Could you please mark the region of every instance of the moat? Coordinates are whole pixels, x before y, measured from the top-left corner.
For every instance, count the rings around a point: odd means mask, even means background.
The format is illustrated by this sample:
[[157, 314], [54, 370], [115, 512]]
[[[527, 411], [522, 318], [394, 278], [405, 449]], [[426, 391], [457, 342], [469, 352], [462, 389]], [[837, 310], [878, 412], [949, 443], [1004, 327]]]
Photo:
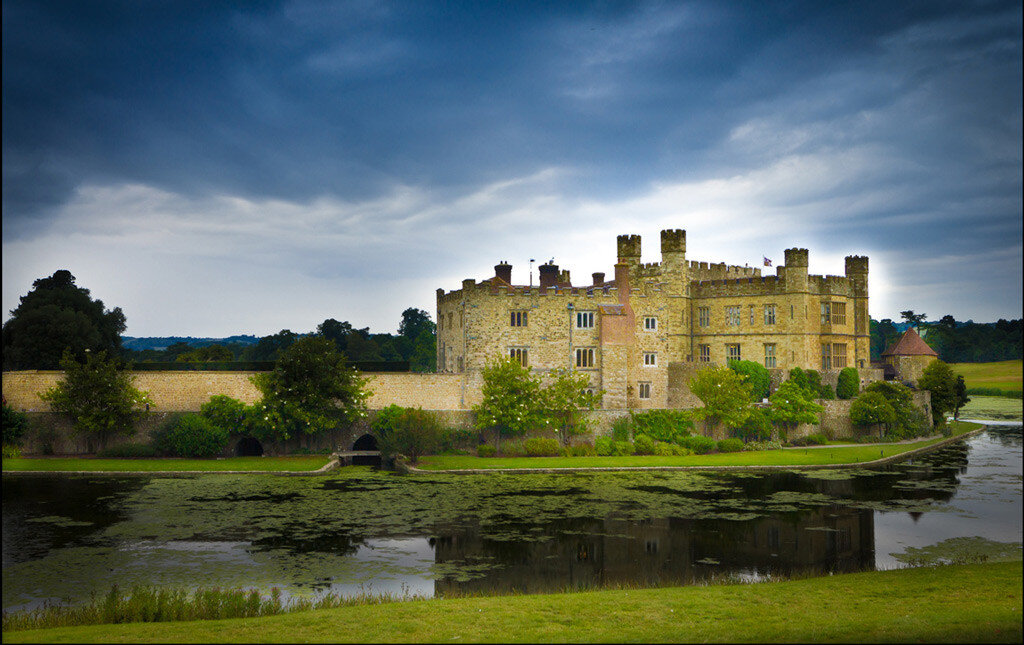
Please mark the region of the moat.
[[51, 602], [79, 602], [118, 585], [254, 587], [266, 591], [275, 586], [290, 594], [387, 592], [427, 596], [461, 592], [548, 591], [606, 585], [692, 584], [711, 579], [759, 580], [770, 577], [891, 568], [931, 560], [1021, 558], [1022, 432], [1020, 425], [992, 428], [958, 443], [892, 467], [765, 473], [640, 472], [515, 475], [395, 475], [354, 466], [323, 477], [205, 475], [182, 477], [61, 476], [3, 476], [3, 609], [12, 611]]

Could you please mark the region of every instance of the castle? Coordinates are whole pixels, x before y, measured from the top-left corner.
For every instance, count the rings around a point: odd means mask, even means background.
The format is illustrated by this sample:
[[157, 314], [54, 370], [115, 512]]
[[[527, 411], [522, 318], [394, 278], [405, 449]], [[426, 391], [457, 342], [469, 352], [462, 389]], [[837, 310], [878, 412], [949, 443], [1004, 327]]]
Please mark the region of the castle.
[[661, 263], [641, 264], [641, 238], [637, 235], [618, 235], [614, 280], [605, 280], [604, 273], [594, 273], [589, 286], [572, 286], [569, 273], [550, 262], [539, 267], [539, 287], [511, 285], [511, 265], [503, 261], [494, 267], [495, 275], [480, 282], [466, 278], [460, 290], [437, 289], [437, 371], [462, 374], [476, 381], [481, 369], [496, 356], [510, 356], [537, 372], [569, 367], [589, 374], [591, 387], [604, 391], [604, 409], [635, 409], [688, 407], [694, 403], [685, 384], [696, 369], [711, 364], [724, 365], [730, 360], [754, 360], [780, 375], [795, 367], [820, 370], [827, 381], [844, 367], [869, 369], [868, 257], [846, 256], [844, 277], [808, 274], [808, 249], [790, 248], [774, 276], [763, 276], [760, 269], [686, 260], [686, 231], [677, 229], [661, 231]]

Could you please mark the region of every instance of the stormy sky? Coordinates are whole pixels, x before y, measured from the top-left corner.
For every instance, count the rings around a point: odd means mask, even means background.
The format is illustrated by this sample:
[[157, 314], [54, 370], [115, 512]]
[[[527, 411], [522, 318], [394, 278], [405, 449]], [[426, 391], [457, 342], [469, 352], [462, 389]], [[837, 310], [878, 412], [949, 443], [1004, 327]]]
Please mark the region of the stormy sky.
[[983, 322], [1020, 317], [1022, 305], [1022, 15], [1020, 2], [513, 2], [27, 2], [3, 0], [3, 319], [36, 280], [66, 268], [109, 307], [122, 306], [132, 336], [307, 332], [328, 317], [392, 333], [407, 306], [435, 311], [435, 288], [457, 289], [463, 278], [487, 279], [500, 259], [512, 262], [514, 282], [528, 283], [529, 260], [553, 260], [584, 285], [593, 271], [613, 272], [616, 234], [642, 234], [645, 262], [659, 261], [659, 230], [686, 228], [688, 259], [760, 266], [764, 256], [781, 265], [784, 248], [809, 247], [811, 274], [841, 274], [846, 254], [870, 256], [871, 315], [897, 319], [903, 309]]

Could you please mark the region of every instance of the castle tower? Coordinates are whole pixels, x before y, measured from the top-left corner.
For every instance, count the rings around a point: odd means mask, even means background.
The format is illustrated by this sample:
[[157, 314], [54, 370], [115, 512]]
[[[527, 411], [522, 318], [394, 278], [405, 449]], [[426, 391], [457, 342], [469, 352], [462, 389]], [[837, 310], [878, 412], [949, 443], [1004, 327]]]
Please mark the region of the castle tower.
[[619, 235], [617, 238], [617, 250], [618, 262], [626, 264], [631, 268], [639, 266], [641, 257], [641, 235]]
[[868, 258], [864, 256], [846, 256], [845, 261], [845, 274], [852, 286], [853, 300], [852, 306], [853, 312], [855, 341], [854, 366], [859, 367], [867, 367], [870, 361], [870, 342], [868, 298]]
[[680, 295], [685, 295], [685, 287], [688, 281], [687, 277], [685, 253], [686, 249], [686, 231], [681, 229], [668, 229], [661, 231], [662, 274], [667, 284], [669, 293]]
[[808, 292], [808, 279], [809, 253], [807, 249], [795, 248], [785, 250], [785, 261], [783, 274], [785, 283], [785, 290], [788, 292]]

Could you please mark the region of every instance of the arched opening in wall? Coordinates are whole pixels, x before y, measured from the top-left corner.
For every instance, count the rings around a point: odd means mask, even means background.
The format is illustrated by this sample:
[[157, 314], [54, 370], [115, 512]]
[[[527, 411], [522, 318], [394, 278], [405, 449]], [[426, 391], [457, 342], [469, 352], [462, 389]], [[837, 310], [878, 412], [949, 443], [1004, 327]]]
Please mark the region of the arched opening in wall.
[[[355, 441], [352, 448], [353, 451], [380, 451], [376, 440], [371, 434], [364, 434]], [[371, 456], [353, 456], [352, 461], [352, 465], [362, 465], [381, 466], [382, 462], [380, 455], [375, 455]]]
[[262, 444], [256, 439], [252, 437], [243, 437], [236, 445], [235, 452], [236, 456], [261, 456], [265, 453]]

